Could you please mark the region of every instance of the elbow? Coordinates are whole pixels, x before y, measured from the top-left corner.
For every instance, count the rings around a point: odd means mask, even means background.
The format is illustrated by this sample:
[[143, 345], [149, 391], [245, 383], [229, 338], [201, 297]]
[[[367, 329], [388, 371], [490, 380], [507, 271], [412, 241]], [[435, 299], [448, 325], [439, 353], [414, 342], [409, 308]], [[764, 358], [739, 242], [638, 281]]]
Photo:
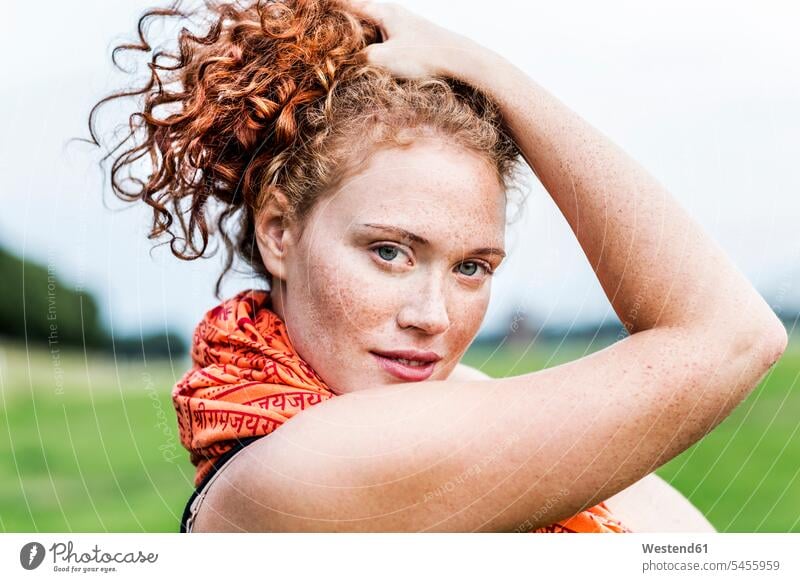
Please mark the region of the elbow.
[[743, 362], [746, 369], [757, 372], [760, 378], [779, 360], [787, 348], [788, 336], [785, 327], [777, 316], [771, 310], [767, 317], [752, 321], [746, 326], [742, 325], [727, 334], [728, 344], [725, 359], [729, 362]]
[[751, 361], [764, 371], [772, 367], [782, 356], [788, 346], [788, 334], [783, 324], [775, 314], [771, 312], [766, 319], [749, 330], [746, 352]]
[[781, 321], [775, 316], [774, 321], [765, 326], [759, 337], [757, 349], [762, 358], [767, 369], [771, 367], [783, 356], [788, 344], [788, 335], [785, 327]]

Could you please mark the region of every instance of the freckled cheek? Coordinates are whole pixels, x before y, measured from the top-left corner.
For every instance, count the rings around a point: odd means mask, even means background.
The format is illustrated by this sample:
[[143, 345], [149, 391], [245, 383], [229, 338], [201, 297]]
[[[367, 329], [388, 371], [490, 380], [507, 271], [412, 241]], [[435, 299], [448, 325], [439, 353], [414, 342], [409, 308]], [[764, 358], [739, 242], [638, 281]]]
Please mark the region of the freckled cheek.
[[367, 265], [363, 265], [358, 260], [342, 261], [337, 264], [317, 264], [313, 270], [313, 275], [309, 281], [310, 300], [316, 305], [321, 316], [338, 328], [339, 332], [352, 336], [383, 327], [398, 309], [397, 300], [403, 296], [403, 290], [398, 281], [388, 284]]
[[451, 316], [451, 326], [448, 333], [448, 343], [451, 350], [456, 351], [465, 351], [479, 330], [488, 306], [488, 294], [485, 296], [465, 298], [460, 298], [455, 302], [456, 308], [450, 310]]

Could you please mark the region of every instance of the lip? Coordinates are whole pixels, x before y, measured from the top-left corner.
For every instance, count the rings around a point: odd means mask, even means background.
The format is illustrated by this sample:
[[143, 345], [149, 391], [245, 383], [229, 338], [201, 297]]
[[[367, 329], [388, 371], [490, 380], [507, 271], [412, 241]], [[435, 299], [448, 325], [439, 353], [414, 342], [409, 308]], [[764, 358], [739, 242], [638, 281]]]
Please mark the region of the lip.
[[[370, 352], [376, 359], [380, 367], [390, 374], [404, 381], [421, 381], [425, 380], [431, 376], [436, 366], [436, 363], [442, 358], [433, 352], [426, 352], [407, 350], [396, 351], [378, 352], [374, 351]], [[411, 366], [400, 362], [392, 358], [400, 358], [425, 362], [425, 365], [415, 366]]]

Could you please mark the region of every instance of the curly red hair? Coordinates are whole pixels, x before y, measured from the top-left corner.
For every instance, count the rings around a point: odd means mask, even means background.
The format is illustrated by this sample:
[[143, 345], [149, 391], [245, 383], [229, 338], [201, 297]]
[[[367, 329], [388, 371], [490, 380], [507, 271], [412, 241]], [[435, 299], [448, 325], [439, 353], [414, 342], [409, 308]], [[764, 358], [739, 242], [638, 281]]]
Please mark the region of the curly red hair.
[[[255, 247], [256, 217], [275, 186], [280, 188], [291, 204], [290, 219], [302, 219], [324, 190], [335, 184], [357, 152], [385, 142], [402, 143], [401, 129], [431, 129], [487, 156], [508, 188], [520, 154], [505, 130], [496, 106], [477, 90], [451, 79], [400, 80], [381, 69], [361, 63], [358, 53], [367, 45], [381, 40], [379, 29], [340, 0], [298, 0], [243, 2], [205, 1], [204, 10], [182, 11], [177, 1], [169, 8], [148, 10], [138, 21], [138, 42], [116, 46], [111, 57], [116, 66], [119, 51], [151, 52], [149, 81], [138, 90], [114, 92], [94, 105], [89, 116], [89, 131], [94, 145], [100, 145], [95, 127], [98, 108], [112, 100], [128, 97], [142, 98], [141, 110], [130, 115], [127, 136], [109, 150], [103, 162], [113, 157], [110, 183], [116, 195], [126, 201], [142, 200], [153, 209], [153, 223], [148, 237], [154, 239], [167, 234], [173, 255], [186, 261], [206, 256], [214, 224], [228, 253], [214, 292], [219, 299], [221, 284], [237, 254], [252, 270], [270, 280]], [[203, 32], [197, 35], [182, 27], [175, 52], [153, 49], [145, 36], [149, 24], [156, 18], [198, 19]], [[146, 177], [138, 176], [143, 158], [151, 163]], [[214, 221], [212, 203], [222, 206]], [[140, 132], [145, 138], [136, 144]]]

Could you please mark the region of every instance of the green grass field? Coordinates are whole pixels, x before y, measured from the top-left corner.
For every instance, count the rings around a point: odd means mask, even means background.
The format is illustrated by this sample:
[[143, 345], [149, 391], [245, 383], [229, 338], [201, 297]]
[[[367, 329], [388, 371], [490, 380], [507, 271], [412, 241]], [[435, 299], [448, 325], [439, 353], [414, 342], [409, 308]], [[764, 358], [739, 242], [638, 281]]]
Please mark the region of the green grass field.
[[[77, 532], [176, 532], [184, 504], [192, 490], [193, 468], [179, 443], [170, 398], [171, 387], [188, 365], [188, 361], [119, 362], [79, 352], [60, 352], [57, 359], [45, 348], [28, 350], [19, 346], [0, 344], [0, 509], [0, 531]], [[794, 341], [767, 380], [710, 435], [657, 471], [702, 510], [719, 531], [752, 532], [800, 532], [800, 342]], [[573, 343], [537, 345], [530, 351], [511, 347], [497, 353], [472, 349], [464, 360], [494, 376], [519, 374], [566, 362], [596, 349]]]

